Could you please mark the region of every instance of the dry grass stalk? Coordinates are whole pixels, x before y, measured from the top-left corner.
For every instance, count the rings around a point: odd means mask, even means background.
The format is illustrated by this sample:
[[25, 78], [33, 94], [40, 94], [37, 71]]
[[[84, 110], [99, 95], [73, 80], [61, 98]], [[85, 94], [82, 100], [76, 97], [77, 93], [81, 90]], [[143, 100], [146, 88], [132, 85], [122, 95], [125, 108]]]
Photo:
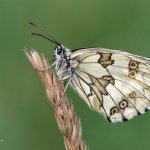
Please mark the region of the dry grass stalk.
[[[59, 128], [64, 137], [64, 141], [66, 149], [67, 150], [87, 150], [88, 148], [86, 144], [82, 141], [82, 130], [80, 120], [76, 115], [73, 109], [73, 107], [68, 100], [66, 96], [63, 96], [63, 99], [61, 99], [63, 92], [64, 89], [62, 83], [58, 80], [57, 79], [55, 75], [50, 68], [45, 71], [37, 71], [46, 89], [47, 96], [49, 101], [52, 105], [55, 111], [55, 115], [57, 122]], [[25, 49], [25, 53], [31, 64], [32, 64], [33, 68], [43, 69], [48, 67], [49, 65], [48, 61], [44, 57], [40, 58], [42, 57], [35, 51], [27, 52]]]

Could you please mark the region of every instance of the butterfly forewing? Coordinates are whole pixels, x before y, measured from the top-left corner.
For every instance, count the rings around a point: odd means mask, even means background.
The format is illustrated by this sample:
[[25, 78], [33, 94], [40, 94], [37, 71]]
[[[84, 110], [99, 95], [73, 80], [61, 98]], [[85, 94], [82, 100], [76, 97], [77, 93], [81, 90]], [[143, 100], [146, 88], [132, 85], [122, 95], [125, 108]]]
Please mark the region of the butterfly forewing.
[[142, 57], [123, 52], [100, 48], [93, 48], [89, 49], [84, 49], [78, 50], [74, 52], [70, 55], [72, 60], [70, 65], [75, 68], [75, 72], [71, 80], [71, 84], [88, 105], [92, 109], [100, 113], [111, 122], [126, 121], [140, 114], [142, 114], [150, 108], [150, 65], [150, 59]]

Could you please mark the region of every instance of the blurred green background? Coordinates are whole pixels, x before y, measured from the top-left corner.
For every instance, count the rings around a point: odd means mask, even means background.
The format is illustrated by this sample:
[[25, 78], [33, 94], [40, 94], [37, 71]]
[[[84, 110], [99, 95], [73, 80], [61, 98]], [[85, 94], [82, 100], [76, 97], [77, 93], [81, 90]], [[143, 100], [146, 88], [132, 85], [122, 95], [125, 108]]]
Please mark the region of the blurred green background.
[[[51, 34], [68, 48], [73, 49], [83, 47], [103, 47], [113, 49], [120, 49], [132, 53], [144, 56], [150, 57], [150, 1], [142, 0], [61, 0], [47, 0], [43, 1], [29, 0], [0, 0], [0, 75], [0, 150], [65, 150], [62, 136], [56, 124], [53, 110], [48, 101], [42, 84], [38, 76], [29, 63], [23, 51], [24, 46], [29, 49], [34, 48], [40, 53], [44, 54], [51, 60], [53, 57], [53, 44], [44, 39], [31, 36], [31, 32], [39, 31], [27, 24], [28, 21], [33, 21], [44, 28], [47, 32]], [[82, 122], [83, 133], [83, 137], [89, 146], [91, 150], [130, 150], [137, 149], [135, 150], [148, 149], [150, 142], [150, 113], [147, 113], [126, 123], [109, 124], [106, 120], [98, 114], [90, 110], [87, 106], [70, 87], [67, 92], [69, 98], [73, 103], [75, 110], [80, 117]]]

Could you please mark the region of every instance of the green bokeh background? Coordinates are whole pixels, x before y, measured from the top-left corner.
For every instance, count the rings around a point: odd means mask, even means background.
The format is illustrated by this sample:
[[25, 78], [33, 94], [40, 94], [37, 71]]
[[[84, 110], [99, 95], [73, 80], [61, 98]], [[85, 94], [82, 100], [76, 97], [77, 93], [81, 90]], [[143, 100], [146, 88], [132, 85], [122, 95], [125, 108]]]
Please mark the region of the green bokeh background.
[[[55, 121], [54, 112], [47, 99], [42, 83], [28, 61], [23, 51], [24, 46], [29, 49], [33, 48], [52, 60], [53, 44], [44, 39], [31, 36], [31, 32], [39, 31], [26, 24], [29, 21], [33, 21], [44, 28], [49, 33], [56, 37], [62, 43], [69, 48], [72, 49], [83, 47], [103, 47], [113, 49], [120, 49], [132, 53], [145, 56], [150, 57], [150, 1], [142, 0], [67, 0], [47, 0], [43, 1], [29, 0], [0, 0], [0, 150], [65, 150], [62, 136]], [[85, 103], [81, 100], [73, 90], [69, 88], [67, 92], [69, 98], [73, 103], [76, 112], [81, 119], [83, 131], [83, 137], [89, 146], [91, 150], [129, 150], [134, 149], [139, 150], [149, 148], [150, 140], [150, 113], [147, 113], [126, 123], [111, 124], [105, 121], [104, 118], [89, 109]]]

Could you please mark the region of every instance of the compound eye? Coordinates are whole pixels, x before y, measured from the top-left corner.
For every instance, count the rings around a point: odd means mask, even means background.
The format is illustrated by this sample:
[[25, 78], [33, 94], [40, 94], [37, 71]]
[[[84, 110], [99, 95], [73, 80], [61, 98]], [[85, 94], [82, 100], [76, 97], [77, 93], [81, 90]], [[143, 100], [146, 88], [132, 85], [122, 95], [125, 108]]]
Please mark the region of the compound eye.
[[62, 47], [58, 47], [57, 49], [57, 53], [58, 55], [62, 54], [63, 50]]

